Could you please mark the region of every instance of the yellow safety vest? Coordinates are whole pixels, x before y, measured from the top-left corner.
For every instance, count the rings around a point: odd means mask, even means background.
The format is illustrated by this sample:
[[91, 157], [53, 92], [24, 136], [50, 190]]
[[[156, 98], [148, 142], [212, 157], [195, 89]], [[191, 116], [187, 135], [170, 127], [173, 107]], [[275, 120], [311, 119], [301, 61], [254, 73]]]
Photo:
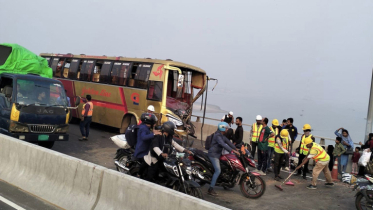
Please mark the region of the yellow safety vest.
[[[90, 106], [89, 110], [87, 114], [87, 116], [92, 116], [93, 114], [93, 103], [91, 102], [87, 102]], [[85, 107], [86, 103], [85, 105], [84, 103], [82, 111], [82, 116], [84, 116], [85, 112]]]
[[[286, 149], [288, 149], [288, 137], [283, 138], [279, 137], [281, 139], [282, 143], [282, 147]], [[284, 154], [284, 150], [283, 152], [276, 141], [275, 146], [275, 152], [280, 154]], [[277, 139], [277, 136], [276, 137]]]
[[315, 161], [315, 162], [322, 161], [326, 161], [330, 160], [330, 158], [326, 151], [318, 144], [314, 142], [312, 147], [311, 150], [311, 155], [312, 153], [316, 153], [316, 154], [312, 159], [316, 160]]
[[260, 125], [258, 128], [257, 123], [254, 123], [252, 126], [252, 132], [253, 130], [252, 139], [251, 138], [252, 142], [257, 142], [258, 139], [260, 135], [260, 131], [262, 130], [263, 125]]
[[[306, 138], [305, 135], [302, 135], [301, 142], [300, 150], [300, 154], [307, 155], [309, 152], [309, 150], [306, 146], [306, 144], [304, 144], [304, 139]], [[311, 139], [312, 135], [311, 133], [309, 137], [310, 137]]]
[[268, 146], [270, 147], [274, 147], [275, 143], [275, 138], [278, 134], [278, 130], [280, 130], [276, 127], [275, 131], [271, 125], [270, 130], [275, 134], [274, 136], [269, 138], [268, 141]]

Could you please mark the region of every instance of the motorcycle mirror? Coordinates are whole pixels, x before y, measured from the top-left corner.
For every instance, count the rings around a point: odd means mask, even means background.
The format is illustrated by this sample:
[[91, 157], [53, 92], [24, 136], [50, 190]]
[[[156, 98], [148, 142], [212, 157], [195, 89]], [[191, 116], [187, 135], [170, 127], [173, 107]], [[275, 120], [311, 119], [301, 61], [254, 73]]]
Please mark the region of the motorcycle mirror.
[[75, 106], [78, 106], [80, 103], [80, 98], [81, 97], [77, 96], [75, 102]]

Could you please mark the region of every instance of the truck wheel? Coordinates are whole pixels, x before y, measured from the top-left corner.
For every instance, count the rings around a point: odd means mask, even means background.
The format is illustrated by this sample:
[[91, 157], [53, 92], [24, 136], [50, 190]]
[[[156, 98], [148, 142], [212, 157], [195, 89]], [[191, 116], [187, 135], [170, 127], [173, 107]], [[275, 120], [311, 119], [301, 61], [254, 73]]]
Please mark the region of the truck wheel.
[[38, 145], [46, 148], [51, 149], [53, 146], [55, 142], [53, 141], [50, 141], [46, 142], [38, 142]]
[[125, 133], [125, 132], [128, 127], [137, 123], [135, 116], [131, 115], [127, 115], [123, 118], [122, 123], [120, 130], [120, 133]]

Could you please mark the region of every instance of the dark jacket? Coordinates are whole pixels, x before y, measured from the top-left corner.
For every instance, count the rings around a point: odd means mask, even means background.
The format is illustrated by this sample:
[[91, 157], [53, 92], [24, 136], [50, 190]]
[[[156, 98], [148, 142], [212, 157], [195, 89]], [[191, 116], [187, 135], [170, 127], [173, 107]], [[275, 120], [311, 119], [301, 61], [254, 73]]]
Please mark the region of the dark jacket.
[[241, 144], [243, 140], [243, 130], [242, 126], [237, 126], [235, 133], [235, 136], [234, 141], [236, 144], [237, 145]]
[[297, 129], [294, 125], [291, 127], [288, 125], [286, 126], [282, 129], [287, 129], [291, 138], [291, 141], [294, 142], [296, 140], [298, 133]]
[[231, 149], [235, 149], [235, 145], [233, 145], [224, 135], [223, 136], [219, 130], [217, 131], [216, 131], [211, 142], [211, 146], [208, 152], [208, 156], [215, 158], [219, 158], [222, 154], [222, 152], [223, 148], [230, 152], [233, 150]]
[[145, 124], [141, 124], [139, 127], [138, 131], [136, 148], [135, 151], [134, 156], [137, 158], [142, 158], [149, 153], [151, 145], [151, 143], [154, 137], [154, 135], [150, 130]]

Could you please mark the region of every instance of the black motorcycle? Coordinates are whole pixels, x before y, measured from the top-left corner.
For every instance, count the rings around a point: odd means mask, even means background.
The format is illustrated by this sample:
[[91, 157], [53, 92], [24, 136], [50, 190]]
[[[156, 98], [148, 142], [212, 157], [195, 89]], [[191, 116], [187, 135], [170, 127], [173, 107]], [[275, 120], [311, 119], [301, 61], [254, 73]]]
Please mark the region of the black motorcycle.
[[358, 191], [355, 196], [356, 197], [355, 204], [357, 210], [372, 209], [373, 209], [373, 178], [368, 175], [365, 175], [365, 179], [358, 179], [355, 186], [354, 190], [358, 190]]
[[[175, 150], [163, 161], [163, 165], [160, 169], [160, 173], [154, 182], [158, 184], [187, 194], [195, 197], [203, 199], [203, 196], [200, 185], [192, 179], [192, 171], [191, 162], [188, 158], [188, 155], [183, 153], [176, 153]], [[133, 149], [118, 149], [115, 159], [115, 163], [117, 170], [123, 173], [131, 175], [139, 178], [143, 177], [146, 172], [145, 170], [144, 174], [139, 174], [141, 163], [136, 160], [133, 156]]]

